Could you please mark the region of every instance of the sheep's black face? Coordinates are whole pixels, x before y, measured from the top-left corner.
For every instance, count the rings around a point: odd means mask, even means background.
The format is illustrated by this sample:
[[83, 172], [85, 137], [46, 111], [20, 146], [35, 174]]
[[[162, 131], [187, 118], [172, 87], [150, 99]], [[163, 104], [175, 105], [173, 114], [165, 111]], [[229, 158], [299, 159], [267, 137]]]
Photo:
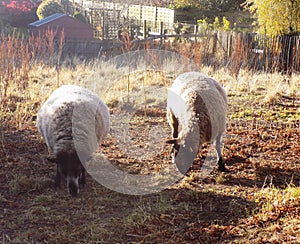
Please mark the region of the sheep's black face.
[[172, 147], [171, 155], [172, 157], [172, 162], [175, 163], [175, 159], [177, 155], [180, 148], [179, 144], [178, 143], [174, 143]]
[[178, 144], [178, 139], [173, 139], [168, 141], [167, 142], [167, 143], [172, 144], [171, 153], [170, 152], [172, 159], [172, 163], [176, 164], [177, 167], [179, 171], [180, 172], [185, 175], [188, 169], [188, 168], [186, 164], [185, 159], [185, 158], [181, 156], [184, 156], [185, 154], [185, 148], [180, 149], [184, 151], [183, 154], [181, 151], [181, 155], [177, 155], [179, 154], [180, 146], [179, 142]]
[[67, 181], [67, 185], [69, 193], [73, 196], [76, 196], [79, 192], [79, 180], [81, 173], [81, 169], [74, 169], [74, 168], [70, 170], [64, 165], [65, 166], [61, 167], [61, 172], [63, 176]]
[[69, 177], [67, 177], [67, 181], [68, 189], [69, 193], [74, 197], [78, 195], [79, 191], [79, 176], [75, 178]]
[[69, 193], [73, 196], [77, 196], [79, 192], [79, 181], [83, 172], [83, 167], [76, 153], [64, 153], [64, 155], [60, 155], [58, 159], [59, 170], [61, 175], [66, 179]]
[[170, 154], [171, 154], [172, 159], [172, 163], [175, 163], [175, 159], [177, 155], [180, 148], [180, 144], [179, 146], [178, 141], [177, 139], [172, 139], [170, 140], [169, 141], [168, 139], [167, 144], [171, 144], [172, 146]]

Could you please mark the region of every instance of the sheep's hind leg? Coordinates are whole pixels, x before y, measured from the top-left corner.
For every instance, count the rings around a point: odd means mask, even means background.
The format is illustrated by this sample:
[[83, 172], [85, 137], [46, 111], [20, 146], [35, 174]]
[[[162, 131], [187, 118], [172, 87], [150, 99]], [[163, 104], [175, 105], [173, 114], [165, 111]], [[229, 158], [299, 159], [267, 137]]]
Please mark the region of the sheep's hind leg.
[[216, 139], [216, 148], [218, 156], [218, 167], [219, 171], [224, 172], [226, 172], [227, 171], [225, 166], [225, 162], [224, 164], [222, 157], [221, 144], [221, 140], [222, 134], [219, 134]]
[[84, 167], [82, 165], [82, 171], [80, 175], [79, 182], [80, 184], [84, 186], [86, 183], [85, 175], [86, 171]]

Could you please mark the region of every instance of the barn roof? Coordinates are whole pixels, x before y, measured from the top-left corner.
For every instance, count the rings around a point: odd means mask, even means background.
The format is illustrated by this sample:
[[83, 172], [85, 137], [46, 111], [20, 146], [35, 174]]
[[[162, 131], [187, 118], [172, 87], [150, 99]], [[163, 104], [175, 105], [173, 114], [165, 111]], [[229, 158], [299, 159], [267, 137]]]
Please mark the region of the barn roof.
[[54, 20], [56, 20], [64, 16], [66, 16], [66, 14], [60, 13], [56, 13], [52, 15], [44, 18], [42, 19], [29, 24], [29, 26], [36, 27], [38, 27], [50, 22]]

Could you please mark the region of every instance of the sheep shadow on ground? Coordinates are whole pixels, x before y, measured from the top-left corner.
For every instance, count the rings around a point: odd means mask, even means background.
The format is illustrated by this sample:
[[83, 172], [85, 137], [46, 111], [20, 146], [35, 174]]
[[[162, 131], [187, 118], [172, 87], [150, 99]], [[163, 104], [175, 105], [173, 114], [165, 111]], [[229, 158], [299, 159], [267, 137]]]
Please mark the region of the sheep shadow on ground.
[[280, 188], [285, 188], [291, 183], [296, 186], [300, 186], [300, 177], [299, 170], [293, 168], [293, 164], [287, 162], [283, 162], [277, 161], [277, 162], [265, 160], [263, 163], [252, 163], [248, 157], [237, 156], [233, 156], [225, 160], [227, 161], [224, 163], [228, 166], [229, 170], [227, 179], [223, 184], [230, 186], [237, 185], [249, 187], [257, 187], [272, 186]]

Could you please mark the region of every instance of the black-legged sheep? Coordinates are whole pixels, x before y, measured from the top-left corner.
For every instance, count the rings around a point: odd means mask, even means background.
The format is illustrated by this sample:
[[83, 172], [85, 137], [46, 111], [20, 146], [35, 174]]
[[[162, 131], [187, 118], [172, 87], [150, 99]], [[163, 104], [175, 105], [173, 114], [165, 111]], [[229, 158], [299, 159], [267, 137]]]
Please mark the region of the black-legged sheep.
[[100, 142], [105, 138], [109, 131], [110, 127], [110, 117], [108, 108], [105, 104], [96, 94], [89, 90], [75, 85], [63, 85], [52, 93], [46, 102], [43, 104], [38, 113], [37, 124], [39, 132], [41, 133], [48, 147], [49, 153], [53, 156], [49, 159], [57, 164], [57, 172], [55, 180], [55, 187], [60, 186], [61, 180], [61, 176], [67, 180], [67, 184], [68, 190], [72, 196], [76, 196], [79, 192], [79, 184], [85, 184], [85, 169], [82, 165], [83, 161], [87, 161], [92, 154], [97, 148]]
[[221, 141], [222, 135], [225, 131], [226, 125], [227, 95], [222, 86], [215, 80], [199, 72], [189, 72], [181, 74], [177, 77], [168, 91], [167, 110], [167, 116], [168, 122], [172, 130], [172, 139], [166, 142], [172, 145], [172, 159], [182, 173], [186, 173], [198, 152], [201, 145], [206, 142], [216, 142], [216, 148], [218, 156], [218, 167], [220, 171], [226, 171], [225, 165], [222, 159], [221, 148]]

